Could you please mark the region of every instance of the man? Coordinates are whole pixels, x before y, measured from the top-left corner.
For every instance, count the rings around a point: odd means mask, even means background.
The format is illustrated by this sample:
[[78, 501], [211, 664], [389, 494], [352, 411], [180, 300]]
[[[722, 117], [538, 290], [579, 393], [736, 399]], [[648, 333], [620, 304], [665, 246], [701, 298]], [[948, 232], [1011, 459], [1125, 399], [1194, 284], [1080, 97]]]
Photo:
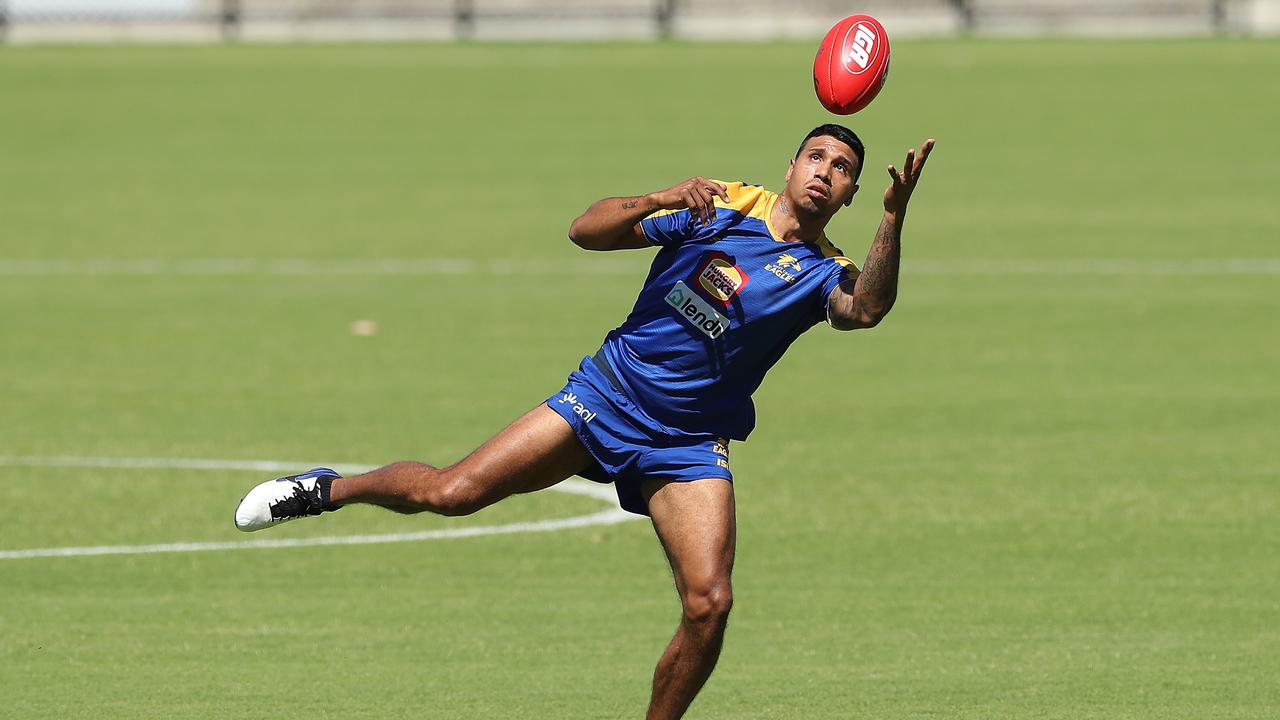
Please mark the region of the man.
[[768, 370], [801, 333], [824, 319], [839, 330], [873, 327], [890, 311], [896, 296], [901, 232], [907, 204], [935, 141], [926, 140], [918, 157], [912, 148], [900, 173], [890, 164], [883, 219], [861, 271], [827, 240], [823, 230], [836, 212], [852, 202], [866, 151], [854, 132], [838, 125], [822, 125], [808, 134], [789, 166], [781, 195], [744, 183], [722, 183], [698, 177], [646, 196], [598, 200], [570, 225], [569, 238], [583, 249], [604, 251], [661, 246], [632, 313], [570, 377], [564, 389], [507, 427], [460, 462], [444, 468], [403, 461], [345, 479], [326, 467], [261, 484], [249, 492], [236, 511], [236, 527], [248, 531], [362, 502], [406, 513], [470, 514], [513, 494], [542, 490], [574, 475], [615, 484], [621, 507], [650, 517], [670, 561], [683, 611], [675, 636], [657, 664], [648, 714], [650, 720], [681, 717], [715, 668], [732, 602], [730, 579], [735, 550], [735, 505], [728, 459], [728, 440], [744, 440], [755, 424], [751, 396]]

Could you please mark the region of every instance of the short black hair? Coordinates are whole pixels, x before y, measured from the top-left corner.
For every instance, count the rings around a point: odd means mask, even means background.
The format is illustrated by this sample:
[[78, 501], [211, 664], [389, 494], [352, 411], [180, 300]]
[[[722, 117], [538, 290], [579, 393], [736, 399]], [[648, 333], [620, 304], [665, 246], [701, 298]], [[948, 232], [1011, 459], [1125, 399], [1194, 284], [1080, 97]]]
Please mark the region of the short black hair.
[[865, 148], [859, 137], [850, 129], [839, 124], [829, 123], [818, 126], [808, 133], [797, 150], [795, 157], [797, 158], [809, 140], [815, 137], [830, 136], [849, 146], [853, 151], [858, 160], [858, 167], [854, 176], [855, 183], [861, 172], [865, 157]]

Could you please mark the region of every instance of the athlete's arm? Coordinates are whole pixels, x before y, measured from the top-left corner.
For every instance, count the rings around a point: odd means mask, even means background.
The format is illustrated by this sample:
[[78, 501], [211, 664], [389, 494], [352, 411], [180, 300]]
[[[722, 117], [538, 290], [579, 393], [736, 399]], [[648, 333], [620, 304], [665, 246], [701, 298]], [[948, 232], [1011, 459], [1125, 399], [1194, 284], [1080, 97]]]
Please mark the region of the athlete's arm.
[[718, 197], [729, 203], [726, 186], [701, 177], [695, 177], [670, 188], [641, 196], [603, 199], [594, 203], [580, 216], [573, 221], [569, 230], [569, 239], [583, 249], [601, 251], [649, 247], [653, 244], [649, 241], [639, 223], [652, 212], [665, 209], [689, 209], [696, 220], [709, 224], [715, 217], [714, 197]]
[[847, 279], [831, 292], [828, 305], [828, 318], [831, 325], [840, 331], [873, 327], [880, 322], [891, 309], [896, 299], [901, 249], [901, 233], [909, 199], [917, 184], [926, 160], [934, 145], [933, 138], [924, 142], [919, 158], [915, 156], [915, 148], [908, 150], [903, 172], [899, 173], [892, 165], [887, 168], [892, 181], [884, 196], [885, 213], [861, 272], [854, 278]]

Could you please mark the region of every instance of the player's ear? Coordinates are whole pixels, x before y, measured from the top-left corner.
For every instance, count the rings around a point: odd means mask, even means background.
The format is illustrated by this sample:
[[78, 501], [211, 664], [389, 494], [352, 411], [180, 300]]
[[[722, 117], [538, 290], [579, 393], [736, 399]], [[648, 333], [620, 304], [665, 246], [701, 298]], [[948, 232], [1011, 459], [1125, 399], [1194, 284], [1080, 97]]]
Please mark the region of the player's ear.
[[844, 203], [845, 207], [850, 206], [860, 186], [855, 184], [852, 188], [848, 198]]
[[788, 169], [784, 177], [784, 183], [789, 182], [792, 176], [794, 169], [794, 159], [789, 162]]

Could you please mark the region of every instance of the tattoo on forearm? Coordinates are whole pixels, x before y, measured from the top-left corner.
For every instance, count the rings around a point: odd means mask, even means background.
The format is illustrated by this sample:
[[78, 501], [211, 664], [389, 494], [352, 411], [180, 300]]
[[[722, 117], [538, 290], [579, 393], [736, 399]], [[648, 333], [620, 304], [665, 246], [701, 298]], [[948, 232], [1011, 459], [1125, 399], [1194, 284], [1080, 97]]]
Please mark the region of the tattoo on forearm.
[[897, 223], [883, 222], [877, 232], [875, 240], [869, 252], [858, 280], [859, 295], [866, 298], [867, 304], [873, 304], [882, 308], [881, 312], [887, 312], [896, 298], [901, 246]]
[[638, 206], [638, 200], [634, 199], [624, 200], [622, 203], [622, 209], [632, 209]]
[[853, 323], [852, 327], [864, 327], [875, 324], [891, 309], [896, 297], [901, 247], [900, 240], [900, 226], [895, 222], [884, 221], [878, 230], [861, 272], [854, 281], [843, 284], [832, 315]]

